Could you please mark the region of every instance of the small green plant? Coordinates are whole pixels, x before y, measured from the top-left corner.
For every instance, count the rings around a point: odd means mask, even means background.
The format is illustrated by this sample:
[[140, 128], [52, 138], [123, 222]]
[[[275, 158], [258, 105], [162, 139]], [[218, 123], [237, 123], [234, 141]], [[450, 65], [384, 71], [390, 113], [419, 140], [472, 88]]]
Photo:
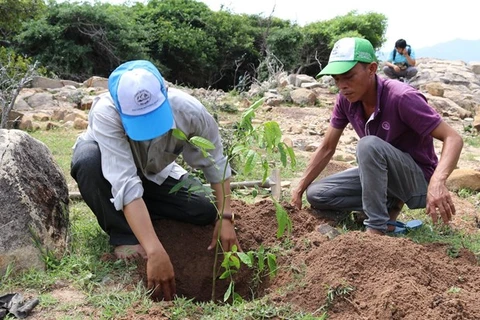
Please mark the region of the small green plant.
[[478, 135], [471, 135], [473, 136], [468, 136], [464, 137], [464, 140], [465, 144], [475, 147], [479, 147], [480, 145], [480, 136]]
[[464, 129], [463, 127], [465, 133], [472, 133], [474, 132], [473, 128], [474, 129], [472, 124], [467, 124], [469, 125], [464, 125]]
[[327, 292], [327, 297], [326, 301], [328, 306], [331, 306], [335, 299], [339, 298], [343, 298], [350, 295], [355, 289], [354, 287], [347, 284], [339, 284], [341, 285], [333, 286], [329, 286]]
[[284, 167], [287, 166], [289, 160], [292, 167], [296, 167], [296, 159], [293, 148], [281, 141], [282, 133], [279, 124], [274, 121], [266, 121], [255, 127], [252, 121], [258, 108], [262, 105], [265, 99], [263, 98], [257, 101], [248, 108], [243, 114], [237, 126], [237, 131], [236, 141], [232, 144], [231, 149], [227, 153], [232, 159], [239, 158], [244, 165], [243, 170], [245, 174], [250, 173], [258, 164], [263, 170], [263, 174], [262, 181], [266, 181], [271, 169], [271, 166], [275, 166], [275, 160], [272, 160], [273, 156], [278, 155], [281, 163]]
[[[239, 158], [244, 165], [243, 172], [250, 173], [259, 163], [263, 171], [262, 178], [262, 184], [266, 181], [272, 166], [275, 167], [274, 155], [278, 155], [283, 166], [287, 166], [288, 160], [293, 168], [297, 164], [293, 148], [281, 141], [282, 132], [278, 123], [274, 121], [265, 122], [255, 127], [252, 121], [255, 115], [255, 111], [262, 105], [264, 98], [255, 102], [244, 112], [238, 125], [238, 134], [235, 142], [231, 144], [231, 148], [227, 153], [228, 161]], [[272, 270], [276, 270], [276, 256], [271, 253], [264, 255], [262, 246], [259, 252], [240, 253], [235, 245], [230, 252], [221, 247], [220, 236], [221, 232], [219, 229], [215, 253], [215, 257], [213, 274], [212, 299], [215, 299], [215, 284], [218, 274], [217, 269], [217, 257], [220, 249], [223, 253], [223, 259], [221, 266], [224, 270], [219, 279], [230, 279], [230, 284], [224, 295], [224, 302], [232, 297], [233, 301], [240, 301], [241, 297], [235, 292], [235, 284], [232, 276], [241, 268], [241, 262], [252, 268], [256, 260], [261, 273], [264, 269], [265, 259], [270, 269], [270, 275], [274, 274]], [[208, 151], [215, 149], [215, 145], [206, 139], [198, 136], [188, 137], [184, 132], [175, 128], [172, 133], [177, 139], [187, 142], [198, 148], [204, 157], [214, 161]], [[291, 234], [292, 224], [285, 209], [272, 197], [276, 210], [276, 218], [278, 223], [277, 238], [281, 238], [286, 233]], [[188, 182], [182, 181], [171, 189], [170, 193], [176, 192]], [[224, 166], [223, 171], [222, 188], [225, 192], [225, 179], [227, 166]], [[217, 208], [220, 220], [220, 229], [222, 225], [222, 219], [224, 208]], [[196, 186], [194, 191], [189, 188], [189, 192], [202, 192], [203, 186]], [[215, 201], [211, 200], [215, 206]]]
[[455, 294], [460, 293], [461, 290], [462, 289], [454, 286], [450, 288], [449, 289], [447, 292], [448, 293]]
[[227, 302], [232, 296], [233, 302], [242, 302], [243, 300], [241, 296], [235, 292], [234, 288], [235, 284], [232, 276], [239, 271], [242, 263], [250, 268], [256, 269], [254, 279], [259, 279], [262, 274], [266, 272], [271, 278], [275, 276], [277, 272], [277, 258], [275, 254], [267, 252], [266, 251], [262, 244], [257, 251], [238, 252], [235, 245], [230, 252], [224, 252], [224, 258], [221, 265], [224, 269], [223, 273], [219, 276], [219, 279], [230, 279], [230, 283], [228, 289], [224, 294], [223, 301]]
[[57, 258], [54, 252], [48, 248], [43, 245], [41, 240], [39, 236], [32, 227], [29, 227], [30, 235], [31, 233], [33, 243], [35, 247], [39, 250], [41, 257], [41, 258], [45, 264], [46, 269], [55, 269], [61, 264], [61, 260]]
[[1, 278], [0, 284], [1, 283], [5, 283], [10, 277], [13, 273], [14, 269], [14, 263], [12, 262], [13, 263], [9, 263], [6, 268], [5, 271], [4, 275]]
[[342, 299], [348, 299], [348, 297], [355, 289], [356, 288], [346, 283], [342, 283], [335, 286], [331, 286], [331, 285], [326, 287], [327, 291], [325, 304], [320, 307], [315, 313], [318, 312], [325, 312], [331, 307], [335, 300]]
[[329, 89], [329, 93], [333, 94], [337, 94], [339, 91], [338, 87], [336, 86], [330, 86]]
[[458, 196], [464, 199], [466, 199], [472, 197], [476, 192], [470, 189], [466, 188], [462, 188], [457, 192]]
[[458, 248], [451, 246], [449, 247], [448, 247], [446, 251], [447, 255], [451, 258], [456, 258], [458, 257], [460, 252], [459, 248]]

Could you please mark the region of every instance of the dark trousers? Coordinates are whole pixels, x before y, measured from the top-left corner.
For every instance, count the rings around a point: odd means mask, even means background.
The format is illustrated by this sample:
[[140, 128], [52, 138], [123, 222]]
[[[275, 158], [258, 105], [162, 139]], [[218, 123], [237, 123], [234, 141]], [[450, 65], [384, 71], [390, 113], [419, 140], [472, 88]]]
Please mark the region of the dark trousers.
[[[75, 148], [72, 159], [71, 168], [71, 176], [76, 180], [80, 192], [84, 200], [96, 216], [100, 226], [110, 237], [110, 244], [115, 246], [122, 245], [133, 245], [139, 243], [132, 231], [122, 211], [117, 211], [110, 199], [113, 198], [111, 191], [111, 185], [102, 175], [100, 150], [97, 143], [93, 141], [80, 141]], [[214, 199], [209, 195], [188, 192], [188, 188], [195, 184], [202, 185], [198, 179], [193, 179], [186, 174], [180, 180], [188, 179], [188, 183], [175, 193], [169, 194], [170, 190], [181, 181], [169, 177], [161, 186], [142, 177], [144, 192], [143, 197], [152, 220], [158, 220], [164, 218], [200, 225], [206, 225], [215, 222], [217, 212], [211, 200]]]
[[389, 218], [389, 209], [398, 205], [398, 200], [405, 202], [410, 209], [425, 208], [428, 184], [421, 169], [409, 154], [403, 152], [376, 136], [370, 135], [360, 139], [357, 145], [357, 159], [358, 167], [349, 169], [324, 178], [313, 183], [307, 188], [307, 201], [315, 208], [322, 210], [340, 210], [345, 211], [362, 210], [369, 217], [363, 223], [368, 227], [386, 231]]

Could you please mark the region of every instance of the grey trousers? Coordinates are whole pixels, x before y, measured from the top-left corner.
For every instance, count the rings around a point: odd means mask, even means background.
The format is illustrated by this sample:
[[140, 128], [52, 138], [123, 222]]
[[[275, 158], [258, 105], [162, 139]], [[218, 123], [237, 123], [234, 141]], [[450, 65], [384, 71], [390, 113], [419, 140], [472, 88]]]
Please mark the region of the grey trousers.
[[[133, 245], [139, 243], [132, 231], [122, 211], [117, 211], [110, 200], [112, 198], [111, 185], [102, 175], [100, 151], [97, 143], [92, 141], [80, 141], [74, 151], [71, 164], [71, 175], [76, 181], [83, 199], [95, 215], [100, 226], [110, 236], [110, 244], [115, 246], [122, 245]], [[142, 180], [144, 191], [143, 197], [152, 220], [166, 218], [199, 225], [205, 225], [215, 222], [217, 210], [208, 197], [203, 194], [189, 193], [188, 188], [195, 184], [201, 184], [200, 180], [190, 178], [188, 183], [176, 193], [169, 194], [169, 191], [180, 181], [169, 177], [163, 184], [159, 185], [144, 178]], [[185, 174], [180, 180], [187, 179], [189, 174]]]
[[399, 150], [383, 140], [375, 136], [365, 136], [358, 142], [356, 151], [358, 167], [349, 169], [324, 178], [311, 184], [307, 190], [307, 199], [313, 208], [321, 210], [364, 211], [368, 218], [363, 222], [367, 227], [385, 231], [387, 227], [386, 223], [389, 219], [389, 208], [395, 208], [400, 199], [411, 209], [426, 207], [427, 182], [420, 167], [413, 160], [410, 155]]
[[403, 77], [407, 79], [410, 79], [416, 75], [418, 71], [417, 68], [413, 67], [408, 67], [407, 69], [396, 72], [392, 67], [386, 66], [383, 69], [384, 74], [388, 76], [391, 79], [397, 79], [401, 77]]

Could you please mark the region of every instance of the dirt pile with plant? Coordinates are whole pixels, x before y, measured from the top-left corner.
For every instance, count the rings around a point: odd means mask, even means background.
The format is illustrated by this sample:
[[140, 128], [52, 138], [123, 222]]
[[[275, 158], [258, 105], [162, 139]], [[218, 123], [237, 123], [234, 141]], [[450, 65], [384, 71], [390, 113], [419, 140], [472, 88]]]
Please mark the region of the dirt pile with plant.
[[[276, 208], [271, 200], [263, 200], [251, 205], [241, 201], [234, 201], [233, 208], [237, 214], [236, 224], [241, 245], [244, 252], [255, 251], [262, 247], [276, 256], [278, 269], [275, 277], [270, 277], [268, 272], [259, 272], [258, 265], [252, 269], [242, 265], [240, 272], [234, 275], [235, 291], [246, 300], [265, 298], [272, 304], [293, 306], [295, 312], [307, 312], [320, 318], [326, 312], [329, 319], [480, 319], [480, 306], [477, 302], [480, 298], [480, 267], [474, 253], [464, 248], [459, 249], [440, 242], [417, 244], [415, 236], [427, 233], [429, 226], [423, 226], [423, 230], [411, 231], [411, 238], [387, 236], [373, 236], [360, 231], [361, 227], [350, 215], [342, 222], [352, 229], [333, 238], [321, 234], [318, 230], [319, 225], [333, 222], [318, 216], [308, 208], [300, 210], [294, 209], [287, 203], [283, 204], [292, 221], [292, 231], [279, 239], [275, 233], [277, 229]], [[177, 291], [179, 295], [198, 301], [207, 301], [211, 298], [212, 286], [213, 253], [206, 250], [211, 236], [212, 227], [200, 227], [163, 220], [156, 223], [156, 230], [171, 258], [176, 271]], [[475, 215], [474, 207], [456, 196], [454, 200], [459, 212], [454, 221], [454, 225], [463, 220], [471, 220]], [[218, 280], [216, 291], [216, 300], [221, 302], [228, 285], [228, 280]], [[152, 319], [158, 316], [158, 310], [154, 308], [137, 319]], [[439, 230], [447, 238], [450, 230]], [[144, 277], [142, 266], [138, 269], [140, 278]], [[134, 318], [135, 311], [129, 314]]]

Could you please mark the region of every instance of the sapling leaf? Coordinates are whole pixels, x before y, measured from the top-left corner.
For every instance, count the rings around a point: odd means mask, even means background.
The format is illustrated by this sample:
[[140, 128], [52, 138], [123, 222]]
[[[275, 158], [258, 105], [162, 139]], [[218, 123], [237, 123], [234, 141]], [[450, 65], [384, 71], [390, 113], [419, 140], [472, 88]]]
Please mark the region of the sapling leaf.
[[255, 260], [255, 252], [251, 251], [250, 251], [246, 254], [248, 254], [248, 256], [250, 259], [252, 263], [252, 267]]
[[221, 266], [226, 269], [229, 267], [229, 262], [231, 253], [229, 252], [224, 252], [224, 258], [222, 262]]
[[249, 267], [252, 267], [253, 265], [253, 261], [249, 255], [243, 252], [238, 252], [237, 255], [241, 261], [243, 263]]
[[192, 144], [203, 150], [210, 150], [215, 149], [215, 145], [210, 141], [202, 137], [198, 136], [194, 136], [189, 140]]
[[265, 266], [264, 257], [265, 259], [264, 252], [257, 252], [258, 266], [260, 272], [262, 272], [264, 270]]
[[240, 269], [240, 261], [238, 257], [234, 255], [231, 255], [230, 258], [230, 263], [231, 261], [230, 265], [236, 268], [237, 270]]
[[258, 154], [253, 150], [249, 150], [247, 154], [246, 159], [244, 170], [247, 175], [253, 168], [255, 164], [255, 160], [256, 160]]
[[242, 297], [236, 292], [234, 292], [233, 295], [233, 299], [234, 303], [242, 303], [244, 301]]
[[241, 122], [241, 126], [242, 126], [248, 122], [252, 123], [250, 122], [251, 118], [254, 117], [254, 113], [262, 104], [266, 98], [264, 97], [253, 103], [242, 115]]
[[232, 153], [234, 155], [240, 154], [244, 153], [247, 149], [247, 147], [246, 146], [242, 144], [243, 145], [237, 145], [233, 148]]
[[262, 162], [263, 174], [262, 179], [262, 183], [265, 183], [268, 177], [269, 173], [269, 165], [267, 159], [263, 159]]
[[230, 270], [226, 270], [220, 275], [219, 279], [223, 279], [222, 280], [230, 277], [231, 273], [231, 271]]
[[[209, 188], [202, 185], [197, 185], [189, 187], [188, 191], [191, 193], [206, 193]], [[200, 191], [202, 192], [199, 192]]]
[[280, 142], [282, 134], [278, 123], [274, 121], [269, 121], [264, 123], [264, 139], [267, 149], [273, 149]]
[[225, 303], [230, 297], [234, 289], [234, 283], [235, 282], [231, 281], [228, 288], [227, 289], [224, 295], [224, 298], [223, 299]]
[[260, 245], [261, 246], [257, 249], [258, 253], [261, 253], [263, 255], [265, 253], [265, 249], [263, 245], [264, 244]]
[[200, 149], [204, 158], [208, 158], [209, 156], [208, 152], [204, 149]]
[[183, 141], [187, 141], [188, 139], [184, 132], [177, 128], [174, 128], [172, 131], [172, 135], [176, 138]]
[[274, 254], [270, 253], [268, 253], [267, 256], [267, 261], [269, 268], [270, 272], [270, 276], [271, 278], [275, 276], [277, 272], [277, 258]]
[[285, 148], [285, 143], [281, 142], [279, 143], [278, 144], [278, 148], [280, 155], [280, 160], [284, 168], [287, 164], [287, 154]]
[[181, 189], [181, 188], [185, 186], [185, 185], [188, 181], [188, 179], [185, 179], [179, 182], [170, 189], [169, 194], [175, 193]]
[[292, 229], [292, 224], [287, 212], [277, 201], [273, 201], [276, 208], [276, 216], [278, 225], [277, 234], [277, 238], [278, 238], [282, 237], [286, 230], [290, 234]]
[[293, 169], [296, 165], [296, 158], [292, 147], [287, 147], [287, 151], [289, 155], [291, 164], [291, 166]]

